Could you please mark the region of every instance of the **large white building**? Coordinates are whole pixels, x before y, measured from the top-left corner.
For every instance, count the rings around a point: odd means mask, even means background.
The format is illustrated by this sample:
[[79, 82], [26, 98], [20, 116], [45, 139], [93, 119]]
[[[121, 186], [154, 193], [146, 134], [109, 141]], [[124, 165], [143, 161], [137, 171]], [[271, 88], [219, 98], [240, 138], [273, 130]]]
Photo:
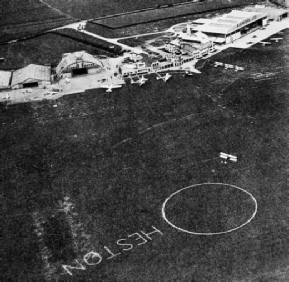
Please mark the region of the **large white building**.
[[191, 30], [196, 32], [197, 31], [201, 32], [207, 35], [214, 43], [225, 44], [230, 43], [243, 36], [267, 24], [268, 18], [267, 14], [253, 12], [234, 10], [230, 13], [209, 20], [207, 19], [204, 21], [195, 22], [191, 26]]
[[56, 74], [58, 78], [69, 78], [77, 75], [88, 74], [95, 74], [104, 71], [106, 67], [105, 66], [103, 62], [103, 60], [84, 51], [78, 51], [80, 52], [69, 53], [63, 54], [61, 62], [60, 62], [56, 68]]

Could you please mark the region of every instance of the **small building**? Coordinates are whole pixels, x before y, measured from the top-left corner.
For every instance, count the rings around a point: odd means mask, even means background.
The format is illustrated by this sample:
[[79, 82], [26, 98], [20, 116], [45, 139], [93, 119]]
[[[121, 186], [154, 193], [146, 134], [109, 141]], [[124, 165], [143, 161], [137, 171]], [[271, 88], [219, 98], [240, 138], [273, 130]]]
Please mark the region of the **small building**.
[[121, 65], [121, 72], [123, 76], [126, 76], [136, 74], [141, 74], [150, 72], [151, 68], [147, 66], [148, 65], [144, 62], [137, 62], [135, 63], [126, 63]]
[[250, 6], [245, 8], [244, 10], [250, 12], [254, 12], [266, 14], [269, 20], [274, 21], [280, 21], [283, 19], [288, 18], [288, 13], [289, 11], [285, 9], [278, 8], [262, 5], [256, 5], [254, 6]]
[[68, 53], [63, 54], [61, 62], [60, 62], [56, 68], [56, 74], [58, 78], [70, 78], [77, 75], [94, 74], [99, 73], [105, 71], [105, 67], [102, 61], [99, 57], [91, 55], [85, 51], [78, 51], [80, 52]]
[[185, 29], [186, 31], [186, 24], [184, 23], [180, 23], [182, 24], [178, 24], [174, 26], [173, 25], [173, 29], [175, 33], [180, 33], [184, 31]]
[[132, 52], [130, 52], [126, 54], [130, 60], [136, 62], [142, 60], [143, 56], [139, 54]]
[[207, 49], [205, 48], [210, 48], [213, 44], [213, 43], [210, 37], [202, 32], [200, 31], [199, 31], [192, 33], [190, 27], [188, 26], [186, 34], [181, 34], [180, 36], [182, 44], [183, 45], [189, 45], [193, 48], [200, 50]]
[[0, 90], [8, 89], [10, 88], [11, 72], [9, 71], [2, 71], [1, 69], [0, 74]]
[[198, 49], [193, 47], [191, 44], [184, 43], [183, 45], [182, 43], [182, 53], [185, 54], [191, 55], [195, 52], [199, 50]]
[[21, 69], [19, 69], [13, 72], [11, 85], [12, 89], [25, 88], [29, 88], [33, 87], [44, 86], [51, 83], [51, 69], [49, 66], [45, 66], [39, 65], [31, 64]]
[[180, 50], [181, 44], [181, 39], [178, 38], [171, 41], [172, 42], [167, 42], [165, 45], [165, 50], [171, 53], [178, 52]]

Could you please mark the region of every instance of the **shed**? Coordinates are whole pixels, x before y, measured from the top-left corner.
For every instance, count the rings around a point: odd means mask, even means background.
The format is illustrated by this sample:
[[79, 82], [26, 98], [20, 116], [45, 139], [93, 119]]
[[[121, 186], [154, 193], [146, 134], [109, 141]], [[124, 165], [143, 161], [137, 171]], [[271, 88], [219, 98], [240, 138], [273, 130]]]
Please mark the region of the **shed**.
[[0, 74], [0, 89], [6, 89], [10, 87], [11, 72], [9, 71], [2, 71], [1, 69]]
[[11, 85], [13, 89], [21, 88], [25, 88], [29, 87], [29, 88], [43, 85], [48, 84], [50, 83], [51, 73], [51, 69], [49, 66], [45, 66], [39, 65], [31, 64], [21, 69], [19, 69], [13, 72], [12, 81]]

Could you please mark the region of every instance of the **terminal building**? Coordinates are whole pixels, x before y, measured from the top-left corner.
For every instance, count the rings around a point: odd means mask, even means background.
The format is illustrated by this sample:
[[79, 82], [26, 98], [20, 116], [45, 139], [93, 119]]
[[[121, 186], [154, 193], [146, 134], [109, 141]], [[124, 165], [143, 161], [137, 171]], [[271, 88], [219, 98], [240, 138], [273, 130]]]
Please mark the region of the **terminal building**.
[[207, 35], [211, 40], [213, 42], [219, 44], [226, 44], [230, 43], [263, 26], [267, 24], [268, 20], [267, 14], [256, 12], [234, 10], [229, 13], [212, 19], [208, 19], [196, 21], [191, 25], [191, 32], [200, 32]]
[[12, 80], [11, 85], [12, 89], [26, 88], [37, 87], [42, 87], [46, 85], [51, 84], [51, 69], [49, 66], [45, 66], [39, 65], [31, 64], [21, 69], [15, 70], [12, 75]]
[[205, 51], [205, 53], [210, 48], [214, 47], [214, 45], [211, 39], [205, 34], [199, 31], [195, 32], [193, 32], [192, 33], [190, 24], [187, 24], [186, 33], [180, 33], [177, 38], [173, 40], [170, 42], [166, 43], [165, 48], [165, 50], [171, 53], [175, 53], [180, 52], [183, 54], [187, 54], [190, 55], [197, 51]]
[[103, 60], [84, 51], [78, 51], [80, 52], [68, 53], [63, 54], [61, 61], [56, 68], [56, 74], [57, 78], [70, 78], [79, 75], [92, 74], [96, 74], [101, 72], [105, 70], [105, 66]]

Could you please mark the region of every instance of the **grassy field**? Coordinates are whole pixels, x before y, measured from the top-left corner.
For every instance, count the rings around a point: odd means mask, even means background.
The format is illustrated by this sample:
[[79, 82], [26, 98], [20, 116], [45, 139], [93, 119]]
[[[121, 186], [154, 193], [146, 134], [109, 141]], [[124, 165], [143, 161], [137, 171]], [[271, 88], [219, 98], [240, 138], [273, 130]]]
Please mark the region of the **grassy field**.
[[103, 50], [108, 53], [113, 54], [119, 54], [122, 50], [122, 48], [117, 45], [108, 42], [91, 36], [84, 33], [79, 32], [72, 29], [61, 29], [54, 32], [55, 33], [64, 37], [70, 38], [86, 44], [89, 44], [93, 46]]
[[[148, 76], [149, 80], [145, 86], [129, 85], [110, 94], [98, 89], [64, 97], [57, 100], [1, 107], [1, 142], [2, 170], [1, 203], [4, 208], [1, 217], [3, 236], [3, 280], [22, 281], [42, 281], [50, 269], [60, 281], [201, 281], [269, 281], [273, 281], [288, 265], [289, 249], [288, 190], [286, 185], [287, 151], [287, 106], [286, 93], [289, 83], [286, 75], [289, 37], [286, 33], [283, 41], [269, 48], [255, 47], [249, 50], [228, 50], [216, 55], [201, 68], [202, 74], [191, 77], [175, 75], [166, 83], [156, 80], [154, 75]], [[258, 204], [257, 216], [252, 222], [238, 231], [219, 236], [194, 236], [180, 232], [168, 225], [162, 218], [161, 209], [164, 200], [177, 190], [190, 185], [205, 182], [217, 182], [233, 184], [245, 189], [256, 197]], [[185, 198], [176, 199], [180, 206], [192, 203], [191, 199], [197, 199], [205, 215], [212, 216], [209, 221], [200, 214], [196, 214], [194, 225], [189, 227], [198, 230], [215, 230], [223, 226], [206, 226], [206, 222], [223, 219], [233, 224], [250, 211], [241, 194], [233, 197], [223, 194], [217, 195], [188, 194]], [[100, 264], [96, 258], [82, 270], [72, 269], [73, 276], [61, 274], [61, 264], [73, 264], [73, 258], [78, 258], [81, 262], [84, 255], [92, 250], [101, 254], [103, 260]], [[244, 72], [214, 68], [211, 63], [215, 60], [245, 66]], [[163, 233], [151, 235], [152, 239], [142, 245], [135, 232], [152, 231], [152, 224]], [[238, 156], [238, 163], [223, 164], [218, 157], [220, 151], [229, 152]], [[275, 80], [255, 81], [255, 73], [278, 72]], [[60, 210], [67, 195], [74, 207], [73, 212], [64, 213]], [[217, 206], [207, 214], [204, 205], [217, 196]], [[43, 228], [42, 236], [35, 233], [35, 213], [40, 214], [38, 224]], [[168, 215], [175, 220], [176, 211], [183, 213], [181, 207], [169, 206]], [[40, 239], [45, 246], [49, 246], [48, 265], [43, 257]], [[183, 224], [192, 224], [190, 213], [186, 213]], [[117, 256], [111, 259], [105, 247], [109, 248]], [[125, 240], [126, 246], [115, 244], [121, 238]]]
[[28, 0], [18, 1], [20, 0], [12, 1], [4, 0], [0, 2], [1, 7], [0, 20], [0, 25], [1, 29], [0, 34], [0, 43], [19, 38], [30, 36], [44, 31], [50, 29], [70, 23], [73, 21], [70, 17], [63, 14], [51, 8], [37, 0]]
[[[220, 9], [231, 7], [236, 7], [250, 4], [255, 1], [249, 0], [242, 0], [244, 1], [234, 0], [229, 1], [227, 0], [223, 0], [216, 2], [207, 1], [198, 3], [189, 3], [184, 5], [152, 10], [140, 12], [135, 13], [127, 15], [121, 15], [116, 17], [104, 19], [96, 20], [92, 22], [112, 28], [118, 28], [136, 25], [138, 24], [150, 22], [163, 20], [183, 16], [185, 15], [203, 13], [204, 11], [208, 12]], [[255, 0], [256, 4], [259, 1]]]
[[[165, 41], [169, 41], [171, 37], [169, 37], [169, 33], [164, 33], [161, 33], [149, 35], [136, 37], [119, 40], [118, 42], [134, 47], [143, 45], [144, 44], [148, 41], [154, 41], [150, 44], [154, 44], [153, 42]], [[162, 45], [164, 44], [163, 42]], [[157, 44], [156, 42], [155, 44]]]
[[92, 22], [87, 22], [86, 29], [91, 32], [110, 38], [115, 38], [124, 37], [141, 34], [153, 32], [158, 31], [163, 31], [167, 29], [173, 25], [205, 17], [209, 17], [208, 18], [225, 13], [228, 13], [233, 9], [228, 8], [219, 10], [216, 11], [206, 12], [198, 14], [194, 14], [161, 20], [152, 22], [144, 23], [126, 27], [114, 29], [96, 24]]
[[61, 34], [53, 33], [47, 33], [27, 40], [4, 45], [0, 45], [0, 56], [5, 58], [4, 62], [0, 62], [0, 69], [15, 69], [20, 68], [32, 63], [35, 64], [51, 64], [56, 65], [60, 62], [63, 53], [75, 52], [78, 51], [85, 50], [89, 53], [96, 55], [110, 55], [113, 53], [98, 48], [96, 42], [90, 42], [91, 38], [85, 42], [62, 36]]
[[155, 1], [151, 0], [145, 0], [147, 1], [140, 0], [130, 1], [132, 0], [124, 1], [112, 0], [108, 1], [102, 0], [85, 0], [80, 2], [76, 0], [71, 1], [59, 0], [45, 0], [45, 2], [51, 5], [76, 18], [83, 19], [89, 19], [94, 18], [126, 12], [153, 7], [158, 5], [162, 5], [176, 3], [188, 2], [188, 0], [159, 0]]

